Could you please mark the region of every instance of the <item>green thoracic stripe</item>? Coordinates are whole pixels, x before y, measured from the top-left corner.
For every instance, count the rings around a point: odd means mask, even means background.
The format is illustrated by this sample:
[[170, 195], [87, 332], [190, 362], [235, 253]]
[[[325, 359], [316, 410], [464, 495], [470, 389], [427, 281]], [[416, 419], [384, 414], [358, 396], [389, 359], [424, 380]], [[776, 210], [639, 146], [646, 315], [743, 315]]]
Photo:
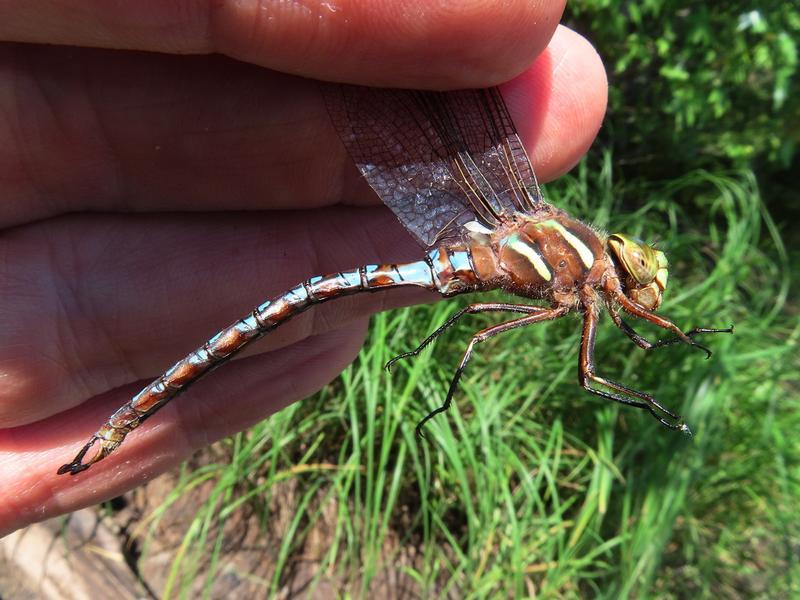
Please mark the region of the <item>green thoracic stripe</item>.
[[518, 235], [514, 234], [509, 239], [508, 245], [512, 250], [528, 259], [536, 271], [546, 282], [552, 280], [552, 275], [543, 257], [530, 245], [520, 240]]
[[575, 249], [584, 265], [589, 269], [594, 265], [594, 256], [591, 250], [585, 243], [555, 220], [549, 220], [542, 223], [543, 226], [551, 228], [559, 232], [570, 246]]

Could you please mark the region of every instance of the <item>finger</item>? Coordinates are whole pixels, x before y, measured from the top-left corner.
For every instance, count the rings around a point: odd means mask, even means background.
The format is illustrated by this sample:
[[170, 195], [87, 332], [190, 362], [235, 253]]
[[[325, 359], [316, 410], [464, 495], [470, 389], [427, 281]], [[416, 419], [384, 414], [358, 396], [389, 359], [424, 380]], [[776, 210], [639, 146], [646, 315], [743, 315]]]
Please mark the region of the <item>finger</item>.
[[587, 40], [568, 28], [561, 26], [557, 30], [548, 47], [532, 67], [515, 79], [500, 87], [521, 137], [530, 151], [537, 175], [545, 182], [555, 178], [571, 169], [589, 149], [602, 124], [607, 104], [608, 84], [602, 60]]
[[131, 386], [108, 393], [76, 409], [24, 427], [0, 430], [0, 485], [4, 491], [0, 496], [0, 537], [27, 524], [115, 497], [177, 465], [197, 449], [249, 426], [298, 399], [308, 396], [338, 374], [356, 355], [363, 339], [366, 322], [362, 319], [357, 326], [311, 338], [285, 349], [232, 363], [192, 389], [191, 393], [176, 400], [130, 435], [116, 452], [87, 471], [74, 477], [55, 475], [59, 466], [69, 461], [112, 410], [126, 401], [135, 388]]
[[287, 2], [276, 0], [145, 2], [122, 4], [83, 0], [56, 3], [50, 0], [27, 0], [23, 3], [0, 3], [0, 40], [140, 50], [182, 54], [221, 53], [280, 71], [311, 77], [371, 85], [390, 85], [415, 88], [480, 87], [506, 80], [521, 72], [544, 47], [563, 13], [564, 2], [519, 0], [454, 2], [442, 0], [338, 0], [334, 2]]
[[336, 203], [330, 184], [344, 157], [315, 82], [284, 75], [219, 57], [185, 57], [17, 46], [0, 48], [0, 104], [0, 138], [11, 142], [0, 146], [0, 182], [5, 200], [0, 205], [0, 227], [76, 211], [188, 211], [321, 206]]
[[[375, 195], [355, 177], [341, 178], [349, 159], [331, 124], [315, 83], [215, 57], [192, 58], [72, 49], [66, 59], [62, 49], [18, 47], [0, 49], [0, 79], [10, 82], [0, 92], [0, 138], [12, 141], [0, 147], [0, 175], [4, 200], [0, 205], [0, 227], [65, 213], [83, 211], [158, 211], [249, 210], [261, 208], [309, 208], [330, 205], [341, 201], [378, 203]], [[589, 146], [602, 120], [607, 91], [604, 71], [595, 51], [585, 39], [560, 27], [548, 49], [528, 72], [504, 88], [512, 115], [528, 148], [540, 180], [546, 181], [569, 168], [581, 150]]]
[[[368, 263], [422, 258], [421, 254], [396, 220], [386, 210], [341, 208], [316, 211], [188, 216], [82, 216], [66, 217], [6, 232], [0, 243], [4, 271], [0, 277], [0, 383], [0, 428], [29, 423], [77, 405], [91, 397], [136, 381], [154, 378], [228, 324], [250, 313], [253, 308], [313, 275], [331, 273]], [[251, 346], [251, 352], [265, 352], [350, 323], [387, 306], [412, 303], [429, 295], [395, 293], [391, 294], [356, 294], [306, 312]]]

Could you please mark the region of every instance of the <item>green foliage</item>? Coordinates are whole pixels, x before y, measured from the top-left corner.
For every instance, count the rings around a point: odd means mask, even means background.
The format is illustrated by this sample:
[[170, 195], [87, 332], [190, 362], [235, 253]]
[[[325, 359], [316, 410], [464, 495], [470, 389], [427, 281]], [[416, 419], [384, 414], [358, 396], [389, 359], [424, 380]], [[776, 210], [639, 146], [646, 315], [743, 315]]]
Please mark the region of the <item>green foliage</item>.
[[606, 63], [610, 81], [610, 104], [606, 135], [612, 140], [618, 164], [633, 166], [639, 176], [644, 171], [656, 177], [669, 177], [700, 166], [770, 163], [772, 169], [789, 166], [800, 138], [800, 90], [798, 84], [798, 41], [800, 37], [800, 7], [796, 1], [703, 3], [674, 0], [646, 0], [638, 2], [619, 0], [580, 0], [569, 4], [566, 21], [593, 42]]

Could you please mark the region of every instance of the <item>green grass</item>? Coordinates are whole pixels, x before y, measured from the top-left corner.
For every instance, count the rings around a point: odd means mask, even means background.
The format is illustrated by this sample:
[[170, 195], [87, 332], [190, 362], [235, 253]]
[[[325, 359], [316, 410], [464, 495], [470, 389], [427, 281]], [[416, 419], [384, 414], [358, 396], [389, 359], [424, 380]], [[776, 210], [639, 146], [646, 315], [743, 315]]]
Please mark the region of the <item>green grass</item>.
[[473, 598], [512, 597], [785, 597], [798, 590], [798, 471], [798, 323], [795, 306], [788, 306], [789, 264], [778, 230], [765, 211], [750, 173], [690, 173], [678, 181], [646, 187], [614, 186], [608, 157], [600, 170], [583, 168], [548, 189], [549, 200], [602, 228], [660, 240], [673, 265], [663, 313], [684, 327], [736, 325], [736, 335], [710, 336], [702, 340], [716, 351], [710, 360], [682, 345], [647, 353], [635, 347], [605, 318], [597, 342], [598, 371], [648, 392], [684, 416], [696, 434], [692, 440], [664, 428], [644, 412], [605, 402], [582, 391], [576, 383], [579, 319], [575, 316], [496, 337], [479, 346], [451, 410], [427, 424], [428, 442], [415, 439], [414, 424], [443, 400], [450, 378], [471, 333], [498, 319], [481, 315], [466, 318], [419, 357], [399, 363], [391, 375], [381, 368], [389, 358], [412, 347], [470, 298], [383, 314], [374, 319], [368, 342], [356, 362], [323, 391], [222, 444], [204, 466], [184, 473], [172, 496], [152, 517], [153, 528], [172, 503], [193, 486], [206, 485], [212, 491], [198, 509], [174, 562], [164, 597], [189, 595], [188, 588], [202, 578], [208, 596], [226, 567], [225, 524], [239, 510], [255, 518], [270, 549], [268, 575], [262, 582], [264, 593], [276, 594], [292, 576], [295, 562], [316, 547], [309, 592], [326, 583], [349, 597], [368, 597], [390, 572], [418, 596]]

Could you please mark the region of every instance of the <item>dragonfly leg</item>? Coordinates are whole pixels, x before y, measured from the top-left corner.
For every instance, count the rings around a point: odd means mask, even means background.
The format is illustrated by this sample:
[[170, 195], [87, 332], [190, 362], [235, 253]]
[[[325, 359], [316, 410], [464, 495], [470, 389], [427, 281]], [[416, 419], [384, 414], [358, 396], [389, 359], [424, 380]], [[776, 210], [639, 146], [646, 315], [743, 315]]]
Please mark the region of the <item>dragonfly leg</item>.
[[[616, 326], [638, 346], [646, 350], [650, 350], [678, 343], [683, 341], [680, 337], [675, 337], [659, 340], [655, 342], [651, 342], [637, 333], [630, 325], [623, 320], [615, 309], [611, 307], [608, 312]], [[732, 324], [729, 328], [718, 329], [714, 328], [701, 328], [697, 327], [685, 333], [687, 337], [692, 338], [696, 335], [701, 334], [727, 333], [731, 334], [735, 331]], [[708, 356], [711, 354], [709, 350], [703, 346], [697, 346], [706, 351]]]
[[[638, 317], [666, 330], [672, 331], [678, 338], [674, 342], [670, 341], [666, 343], [662, 343], [659, 345], [666, 345], [680, 341], [705, 352], [707, 359], [711, 357], [712, 353], [709, 349], [693, 340], [691, 336], [697, 333], [732, 332], [733, 328], [728, 328], [731, 330], [699, 330], [691, 335], [682, 331], [680, 328], [669, 320], [647, 310], [643, 308], [628, 298], [621, 291], [616, 290], [614, 295], [616, 299], [625, 311], [634, 316]], [[647, 341], [637, 334], [636, 337], [641, 341]], [[629, 335], [633, 341], [638, 344], [637, 340]]]
[[413, 350], [399, 354], [386, 363], [385, 368], [390, 371], [393, 365], [400, 360], [410, 357], [416, 356], [440, 335], [453, 325], [462, 317], [467, 314], [475, 314], [483, 312], [512, 312], [528, 314], [534, 314], [548, 310], [540, 307], [521, 304], [499, 303], [477, 303], [468, 306], [454, 314], [442, 325], [420, 343], [418, 347]]
[[426, 422], [438, 414], [445, 411], [449, 408], [461, 377], [470, 359], [475, 345], [501, 333], [543, 321], [554, 320], [570, 312], [568, 307], [548, 308], [535, 307], [524, 305], [507, 305], [528, 309], [517, 311], [533, 313], [522, 317], [484, 329], [473, 335], [466, 349], [458, 367], [451, 381], [444, 403], [424, 417], [417, 425], [415, 431], [417, 436], [425, 438], [421, 430]]
[[[596, 306], [587, 306], [585, 313], [581, 344], [579, 366], [579, 381], [581, 386], [590, 393], [630, 406], [646, 410], [664, 426], [691, 435], [691, 431], [678, 414], [674, 413], [656, 401], [651, 395], [641, 392], [595, 374], [594, 351], [598, 314]], [[607, 389], [599, 389], [591, 386], [592, 382]], [[668, 421], [661, 415], [667, 415], [673, 422]]]

